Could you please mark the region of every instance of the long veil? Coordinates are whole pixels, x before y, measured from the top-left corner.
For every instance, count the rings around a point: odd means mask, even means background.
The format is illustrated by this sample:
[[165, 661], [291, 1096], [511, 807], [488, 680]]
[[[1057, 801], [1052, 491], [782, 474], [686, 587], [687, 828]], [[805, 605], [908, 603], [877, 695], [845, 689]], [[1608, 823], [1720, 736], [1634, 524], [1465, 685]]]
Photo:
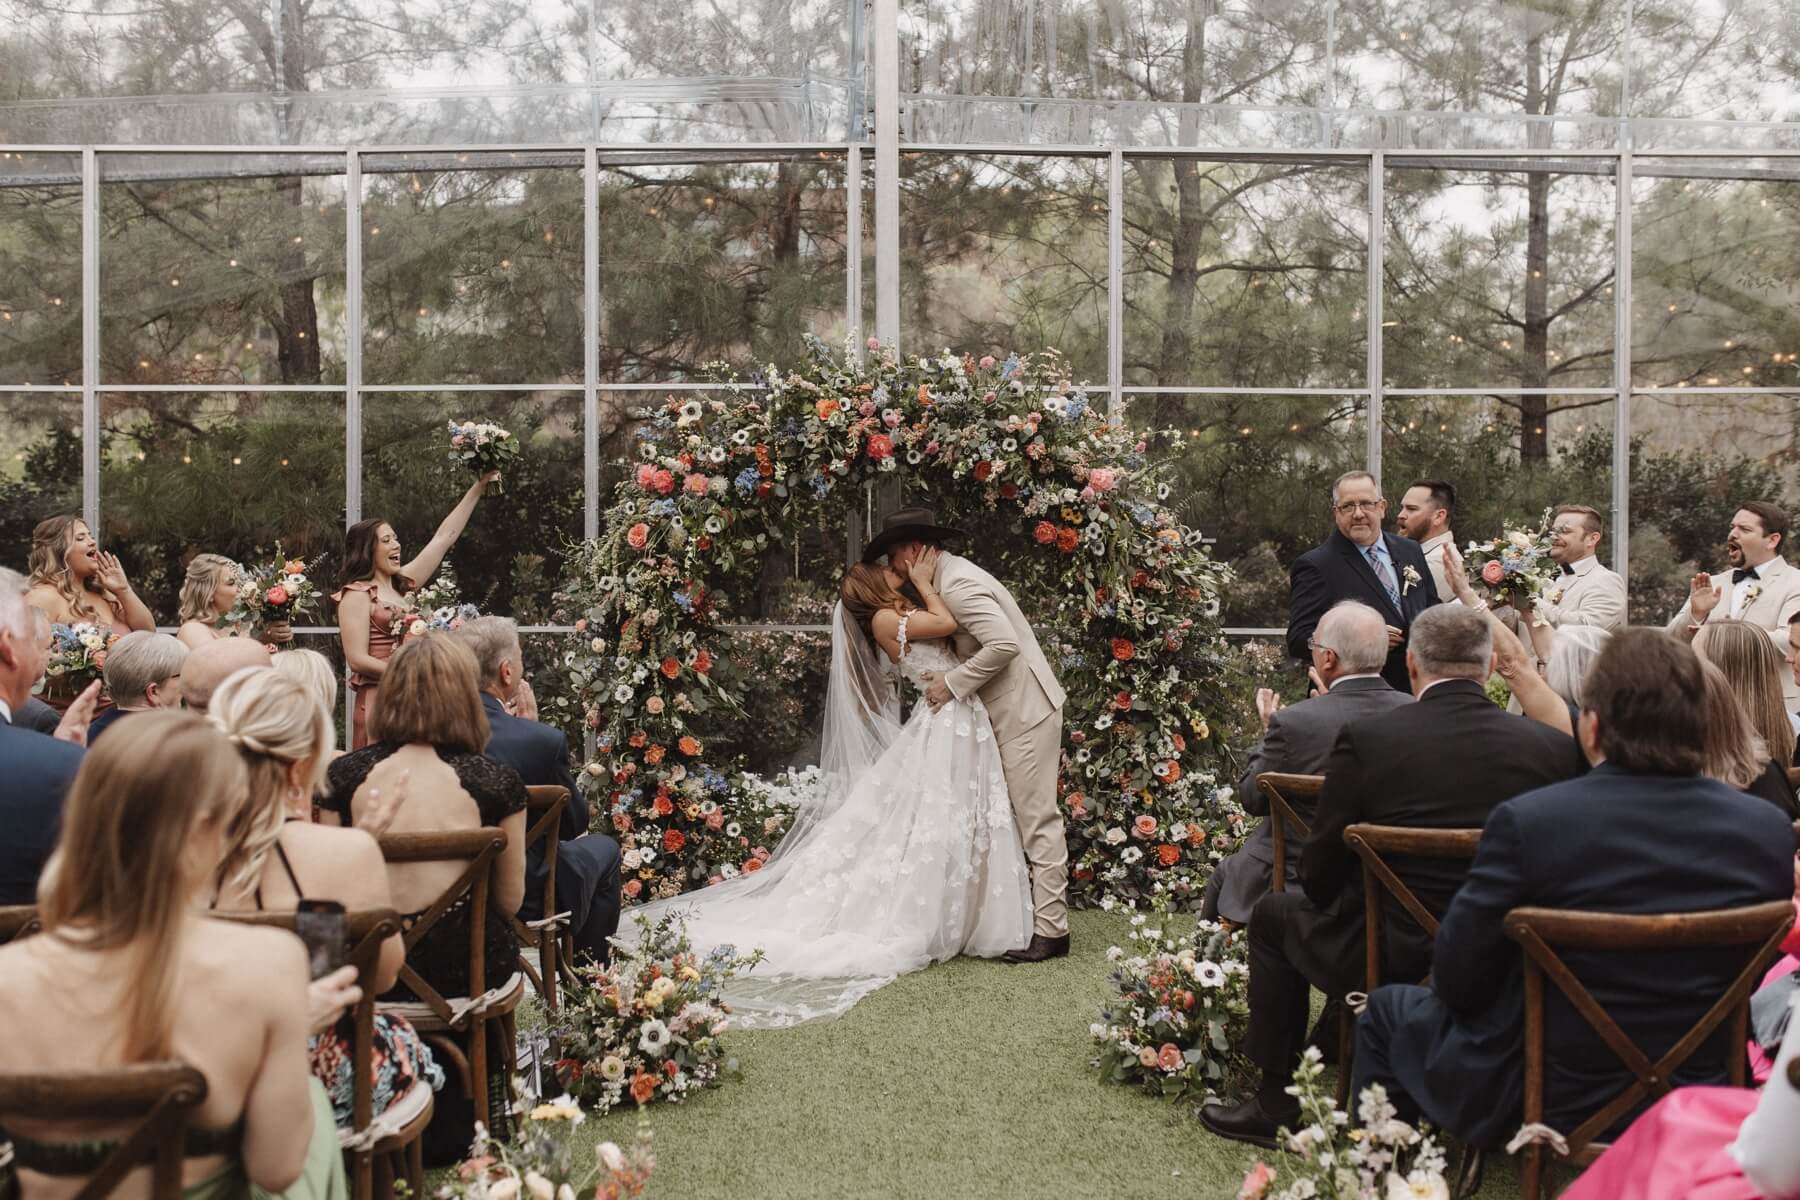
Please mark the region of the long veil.
[[727, 983], [725, 996], [741, 1026], [775, 1027], [838, 1014], [890, 980], [892, 975], [834, 974], [831, 963], [840, 949], [785, 941], [774, 919], [776, 906], [757, 903], [775, 895], [859, 781], [896, 739], [902, 726], [897, 674], [839, 601], [833, 612], [831, 662], [820, 745], [821, 788], [795, 815], [790, 830], [760, 870], [705, 889], [627, 909], [616, 941], [630, 946], [638, 941], [638, 916], [654, 922], [672, 911], [685, 916], [697, 950], [731, 942], [743, 953], [760, 944], [770, 954], [767, 963]]

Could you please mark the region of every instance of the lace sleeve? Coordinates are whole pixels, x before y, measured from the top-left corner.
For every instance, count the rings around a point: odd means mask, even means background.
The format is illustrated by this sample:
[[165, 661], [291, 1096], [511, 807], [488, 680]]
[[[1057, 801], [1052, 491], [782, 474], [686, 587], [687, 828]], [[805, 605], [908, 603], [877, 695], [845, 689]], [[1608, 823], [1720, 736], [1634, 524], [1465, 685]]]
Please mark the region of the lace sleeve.
[[527, 809], [527, 795], [525, 785], [516, 771], [484, 755], [476, 754], [460, 754], [446, 759], [463, 787], [476, 802], [484, 825], [497, 826], [505, 817]]
[[897, 640], [899, 644], [901, 657], [906, 655], [908, 648], [908, 637], [907, 628], [911, 613], [900, 614], [897, 632]]
[[380, 742], [338, 757], [328, 768], [326, 793], [317, 801], [320, 808], [337, 814], [345, 826], [353, 824], [351, 809], [353, 796], [374, 766], [391, 753], [391, 749]]

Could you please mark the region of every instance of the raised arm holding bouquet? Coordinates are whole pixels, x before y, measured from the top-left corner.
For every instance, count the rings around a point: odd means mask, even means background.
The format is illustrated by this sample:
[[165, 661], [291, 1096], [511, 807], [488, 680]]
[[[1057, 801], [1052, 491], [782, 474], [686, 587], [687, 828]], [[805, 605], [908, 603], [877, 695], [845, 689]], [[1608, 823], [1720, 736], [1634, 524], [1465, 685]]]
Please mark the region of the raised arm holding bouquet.
[[400, 541], [389, 523], [380, 517], [362, 520], [346, 531], [343, 574], [340, 589], [331, 596], [338, 606], [338, 623], [354, 700], [352, 750], [368, 744], [367, 722], [388, 659], [405, 636], [414, 612], [411, 594], [436, 572], [462, 533], [487, 487], [500, 479], [496, 471], [481, 475], [447, 516], [424, 548], [411, 560], [402, 560]]
[[450, 460], [462, 462], [481, 476], [503, 472], [522, 456], [519, 444], [510, 431], [492, 423], [462, 422], [450, 421], [448, 425], [450, 437]]

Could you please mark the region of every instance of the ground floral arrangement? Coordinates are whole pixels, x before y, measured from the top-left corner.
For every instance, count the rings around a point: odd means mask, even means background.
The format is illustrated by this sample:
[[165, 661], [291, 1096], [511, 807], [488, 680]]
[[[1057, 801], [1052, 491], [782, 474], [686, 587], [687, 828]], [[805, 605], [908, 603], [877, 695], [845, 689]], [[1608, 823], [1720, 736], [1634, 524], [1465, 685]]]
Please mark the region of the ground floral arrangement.
[[1304, 1126], [1297, 1131], [1283, 1131], [1282, 1155], [1274, 1166], [1259, 1161], [1251, 1168], [1238, 1195], [1241, 1200], [1450, 1200], [1445, 1154], [1431, 1135], [1401, 1120], [1380, 1084], [1365, 1089], [1358, 1098], [1356, 1126], [1322, 1083], [1324, 1069], [1319, 1049], [1309, 1046], [1288, 1091], [1299, 1099]]
[[679, 915], [670, 913], [652, 926], [646, 918], [638, 918], [641, 936], [637, 946], [617, 946], [610, 965], [577, 967], [581, 982], [568, 988], [550, 1031], [561, 1050], [555, 1074], [569, 1096], [602, 1114], [622, 1104], [648, 1105], [659, 1100], [676, 1102], [713, 1084], [732, 1069], [719, 1039], [729, 1026], [729, 1010], [722, 998], [723, 984], [736, 973], [754, 968], [761, 953], [740, 955], [726, 945], [699, 956], [693, 950]]
[[670, 399], [646, 424], [634, 464], [605, 519], [606, 535], [579, 550], [564, 602], [580, 633], [564, 663], [598, 747], [582, 783], [595, 800], [596, 826], [636, 853], [633, 897], [666, 896], [759, 867], [786, 826], [730, 763], [707, 757], [709, 714], [744, 711], [741, 690], [714, 672], [731, 639], [722, 624], [754, 587], [766, 556], [805, 527], [865, 508], [871, 485], [901, 477], [949, 523], [982, 531], [973, 555], [1009, 587], [1037, 626], [1068, 693], [1060, 790], [1068, 821], [1072, 900], [1194, 907], [1212, 866], [1241, 840], [1244, 816], [1216, 770], [1222, 746], [1209, 718], [1225, 710], [1228, 662], [1215, 617], [1228, 573], [1166, 506], [1169, 486], [1145, 457], [1146, 435], [1107, 423], [1053, 351], [1032, 356], [903, 358], [872, 342], [866, 355], [833, 353], [815, 340], [808, 359], [786, 371], [771, 364], [756, 385], [721, 377], [722, 395]]
[[1244, 933], [1202, 920], [1186, 933], [1176, 932], [1168, 910], [1133, 915], [1129, 947], [1110, 946], [1109, 1000], [1089, 1032], [1099, 1052], [1094, 1060], [1102, 1081], [1138, 1087], [1149, 1094], [1184, 1100], [1226, 1094], [1247, 1077], [1247, 1062], [1241, 1051], [1248, 1020], [1248, 971]]
[[641, 1119], [635, 1143], [626, 1149], [607, 1141], [594, 1146], [591, 1163], [583, 1161], [572, 1143], [574, 1131], [586, 1117], [572, 1096], [561, 1096], [526, 1110], [512, 1142], [496, 1141], [479, 1122], [470, 1155], [434, 1194], [442, 1200], [621, 1200], [642, 1195], [656, 1165], [650, 1129]]

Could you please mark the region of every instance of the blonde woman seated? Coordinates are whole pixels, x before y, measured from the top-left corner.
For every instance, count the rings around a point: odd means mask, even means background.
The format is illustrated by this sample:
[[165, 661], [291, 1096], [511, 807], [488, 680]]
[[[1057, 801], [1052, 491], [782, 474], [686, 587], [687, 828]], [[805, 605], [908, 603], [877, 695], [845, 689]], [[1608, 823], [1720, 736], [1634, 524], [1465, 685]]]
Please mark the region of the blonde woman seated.
[[[38, 900], [44, 930], [0, 949], [0, 1074], [113, 1069], [131, 1064], [178, 1059], [202, 1071], [209, 1087], [186, 1138], [184, 1177], [187, 1200], [241, 1200], [271, 1192], [308, 1200], [336, 1200], [347, 1193], [329, 1100], [307, 1067], [306, 1040], [314, 1024], [335, 1021], [342, 1005], [310, 1015], [307, 954], [290, 933], [212, 921], [205, 916], [235, 800], [246, 785], [246, 769], [226, 739], [193, 714], [158, 710], [124, 723], [88, 753], [65, 803], [61, 841], [40, 881]], [[103, 1121], [73, 1123], [19, 1118], [7, 1128], [23, 1200], [55, 1200], [73, 1195], [128, 1128]], [[129, 1175], [117, 1195], [143, 1198], [151, 1192], [147, 1168]]]
[[1793, 729], [1785, 704], [1782, 687], [1786, 666], [1765, 630], [1738, 620], [1718, 620], [1704, 625], [1694, 636], [1693, 647], [1703, 660], [1717, 667], [1726, 681], [1727, 690], [1755, 734], [1763, 756], [1755, 783], [1746, 789], [1779, 805], [1792, 817], [1800, 817], [1800, 806], [1785, 773], [1793, 764]]
[[237, 605], [243, 584], [238, 564], [223, 555], [202, 552], [190, 560], [179, 595], [178, 608], [179, 629], [176, 635], [185, 645], [195, 648], [222, 637], [241, 636], [279, 644], [291, 642], [293, 636], [287, 622], [272, 623], [258, 630], [245, 623], [229, 622], [225, 619]]
[[[317, 699], [321, 706], [334, 720], [338, 709], [339, 673], [322, 653], [308, 649], [291, 649], [275, 655], [270, 662], [275, 672], [299, 682]], [[334, 748], [329, 755], [329, 761], [333, 761], [345, 751]]]
[[1723, 670], [1702, 655], [1701, 662], [1706, 683], [1704, 774], [1738, 790], [1771, 801], [1791, 819], [1795, 817], [1794, 793], [1787, 783], [1785, 771], [1772, 761], [1766, 742], [1745, 713], [1739, 696]]
[[[236, 747], [248, 770], [249, 786], [226, 822], [227, 837], [215, 909], [294, 912], [302, 899], [335, 900], [348, 911], [393, 907], [384, 860], [375, 839], [361, 830], [321, 826], [310, 823], [312, 798], [323, 778], [335, 741], [333, 722], [306, 685], [275, 670], [240, 670], [214, 692], [206, 719]], [[443, 1085], [443, 1074], [413, 1028], [404, 1018], [376, 1015], [372, 1061], [374, 1116], [399, 1102], [421, 1112], [431, 1091]], [[348, 1015], [333, 1028], [312, 1038], [311, 1069], [329, 1090], [337, 1125], [352, 1127], [354, 1023]], [[406, 954], [398, 933], [383, 944], [375, 981], [377, 992], [393, 987]]]

